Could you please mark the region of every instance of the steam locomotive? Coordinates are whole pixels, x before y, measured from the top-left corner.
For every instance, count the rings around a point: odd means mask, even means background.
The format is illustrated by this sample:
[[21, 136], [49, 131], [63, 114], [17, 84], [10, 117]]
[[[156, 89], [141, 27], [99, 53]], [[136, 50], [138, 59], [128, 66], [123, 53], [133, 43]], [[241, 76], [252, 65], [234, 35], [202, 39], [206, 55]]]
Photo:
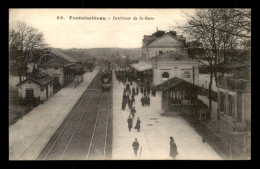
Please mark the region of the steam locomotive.
[[102, 72], [100, 79], [102, 84], [102, 90], [105, 91], [110, 91], [111, 87], [112, 76], [112, 72], [110, 71], [104, 71], [106, 72]]

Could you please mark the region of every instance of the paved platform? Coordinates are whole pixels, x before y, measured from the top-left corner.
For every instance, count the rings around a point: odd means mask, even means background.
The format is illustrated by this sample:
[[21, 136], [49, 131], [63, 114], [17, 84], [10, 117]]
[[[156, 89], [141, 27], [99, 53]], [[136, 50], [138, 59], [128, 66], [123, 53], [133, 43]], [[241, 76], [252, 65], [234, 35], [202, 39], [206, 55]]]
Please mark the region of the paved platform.
[[45, 104], [40, 104], [25, 116], [14, 124], [9, 127], [9, 160], [35, 160], [44, 147], [60, 125], [72, 109], [99, 71], [99, 67], [97, 67], [91, 72], [86, 72], [84, 75], [84, 81], [76, 88], [74, 88], [73, 82], [67, 86], [63, 88], [43, 103]]
[[[221, 157], [206, 143], [202, 143], [202, 139], [190, 125], [176, 112], [175, 116], [168, 117], [160, 115], [161, 105], [161, 93], [157, 92], [155, 97], [151, 97], [151, 105], [148, 107], [142, 107], [140, 99], [141, 99], [141, 93], [135, 97], [135, 106], [137, 113], [133, 122], [133, 126], [135, 126], [137, 117], [139, 117], [141, 121], [141, 131], [137, 132], [133, 127], [129, 133], [127, 125], [127, 121], [130, 111], [127, 105], [124, 111], [121, 110], [122, 99], [124, 84], [116, 80], [114, 72], [113, 73], [113, 130], [112, 153], [112, 159], [119, 160], [134, 160], [138, 159], [145, 160], [169, 160], [171, 159], [169, 155], [170, 152], [169, 137], [173, 136], [177, 146], [179, 154], [176, 159], [179, 160], [221, 160]], [[140, 144], [139, 150], [142, 149], [141, 154], [138, 150], [140, 157], [136, 158], [133, 151], [132, 143], [136, 137]]]

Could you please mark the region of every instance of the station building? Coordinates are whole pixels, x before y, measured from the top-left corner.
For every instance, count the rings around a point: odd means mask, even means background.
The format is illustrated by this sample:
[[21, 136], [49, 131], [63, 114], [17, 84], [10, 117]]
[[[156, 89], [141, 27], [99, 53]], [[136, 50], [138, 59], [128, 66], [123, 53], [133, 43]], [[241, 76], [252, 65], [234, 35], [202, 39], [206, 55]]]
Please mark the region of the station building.
[[178, 111], [176, 112], [183, 111], [190, 112], [194, 112], [193, 110], [197, 100], [197, 89], [198, 87], [187, 81], [177, 77], [175, 77], [170, 79], [159, 85], [159, 90], [162, 91], [162, 109], [164, 113], [168, 113], [174, 111]]
[[38, 67], [41, 72], [44, 72], [50, 76], [54, 78], [54, 93], [71, 82], [76, 78], [83, 79], [83, 64], [78, 61], [77, 60], [59, 52], [55, 50], [51, 49], [49, 53], [50, 54], [45, 54], [41, 57], [39, 62]]
[[199, 63], [195, 60], [188, 57], [188, 52], [185, 46], [186, 38], [180, 35], [176, 35], [176, 31], [170, 31], [159, 36], [155, 33], [151, 35], [144, 35], [143, 41], [142, 52], [142, 60], [137, 64], [133, 64], [131, 65], [134, 69], [145, 77], [151, 78], [151, 86], [157, 86], [162, 83], [169, 79], [176, 77], [183, 79], [190, 83], [195, 85], [199, 85]]
[[54, 78], [45, 73], [39, 72], [29, 75], [25, 80], [16, 85], [18, 89], [18, 95], [21, 100], [27, 100], [44, 101], [48, 99], [49, 97], [53, 95], [53, 90]]
[[174, 77], [177, 77], [187, 81], [188, 82], [195, 85], [199, 85], [199, 66], [197, 61], [189, 58], [187, 54], [180, 53], [176, 52], [167, 52], [151, 58], [151, 61], [153, 69], [153, 85], [158, 85]]

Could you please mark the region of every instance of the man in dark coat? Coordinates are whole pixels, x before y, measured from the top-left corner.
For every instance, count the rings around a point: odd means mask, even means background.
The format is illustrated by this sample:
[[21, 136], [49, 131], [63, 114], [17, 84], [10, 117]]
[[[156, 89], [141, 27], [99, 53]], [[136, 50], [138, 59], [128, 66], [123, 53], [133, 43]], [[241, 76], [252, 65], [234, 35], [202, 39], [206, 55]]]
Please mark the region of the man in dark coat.
[[136, 112], [136, 111], [135, 107], [134, 106], [131, 110], [131, 114], [134, 119]]
[[134, 97], [135, 95], [133, 93], [131, 98], [133, 103], [135, 103], [135, 98]]
[[144, 99], [143, 95], [141, 99], [142, 105], [143, 107], [144, 105]]
[[148, 95], [147, 100], [147, 104], [149, 107], [150, 103], [150, 97]]
[[125, 110], [126, 102], [124, 100], [122, 103], [122, 110]]
[[132, 109], [133, 101], [129, 99], [128, 102], [129, 109]]
[[132, 145], [134, 150], [135, 157], [137, 157], [137, 152], [139, 148], [139, 143], [135, 137], [135, 140]]
[[138, 116], [135, 128], [135, 130], [136, 128], [139, 133], [140, 131], [140, 125], [141, 121], [140, 120]]
[[132, 87], [132, 94], [135, 95], [135, 89], [136, 88]]
[[126, 90], [130, 90], [130, 85], [128, 83], [126, 86]]
[[131, 131], [133, 121], [130, 115], [129, 118], [127, 120], [129, 132]]
[[172, 136], [170, 138], [170, 156], [174, 159], [176, 159], [176, 157], [178, 154], [177, 147]]

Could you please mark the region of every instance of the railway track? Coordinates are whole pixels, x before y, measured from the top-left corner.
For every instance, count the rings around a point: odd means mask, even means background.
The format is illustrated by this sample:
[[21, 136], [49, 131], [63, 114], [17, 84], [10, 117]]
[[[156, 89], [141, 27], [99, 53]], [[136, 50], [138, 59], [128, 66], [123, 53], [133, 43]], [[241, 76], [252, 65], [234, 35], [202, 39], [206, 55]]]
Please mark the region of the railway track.
[[36, 160], [102, 160], [111, 159], [112, 149], [112, 114], [111, 110], [112, 100], [112, 96], [111, 92], [102, 92], [100, 89], [102, 85], [100, 81], [100, 74], [99, 72], [87, 89], [76, 104], [60, 126], [54, 134], [47, 144], [38, 156]]

